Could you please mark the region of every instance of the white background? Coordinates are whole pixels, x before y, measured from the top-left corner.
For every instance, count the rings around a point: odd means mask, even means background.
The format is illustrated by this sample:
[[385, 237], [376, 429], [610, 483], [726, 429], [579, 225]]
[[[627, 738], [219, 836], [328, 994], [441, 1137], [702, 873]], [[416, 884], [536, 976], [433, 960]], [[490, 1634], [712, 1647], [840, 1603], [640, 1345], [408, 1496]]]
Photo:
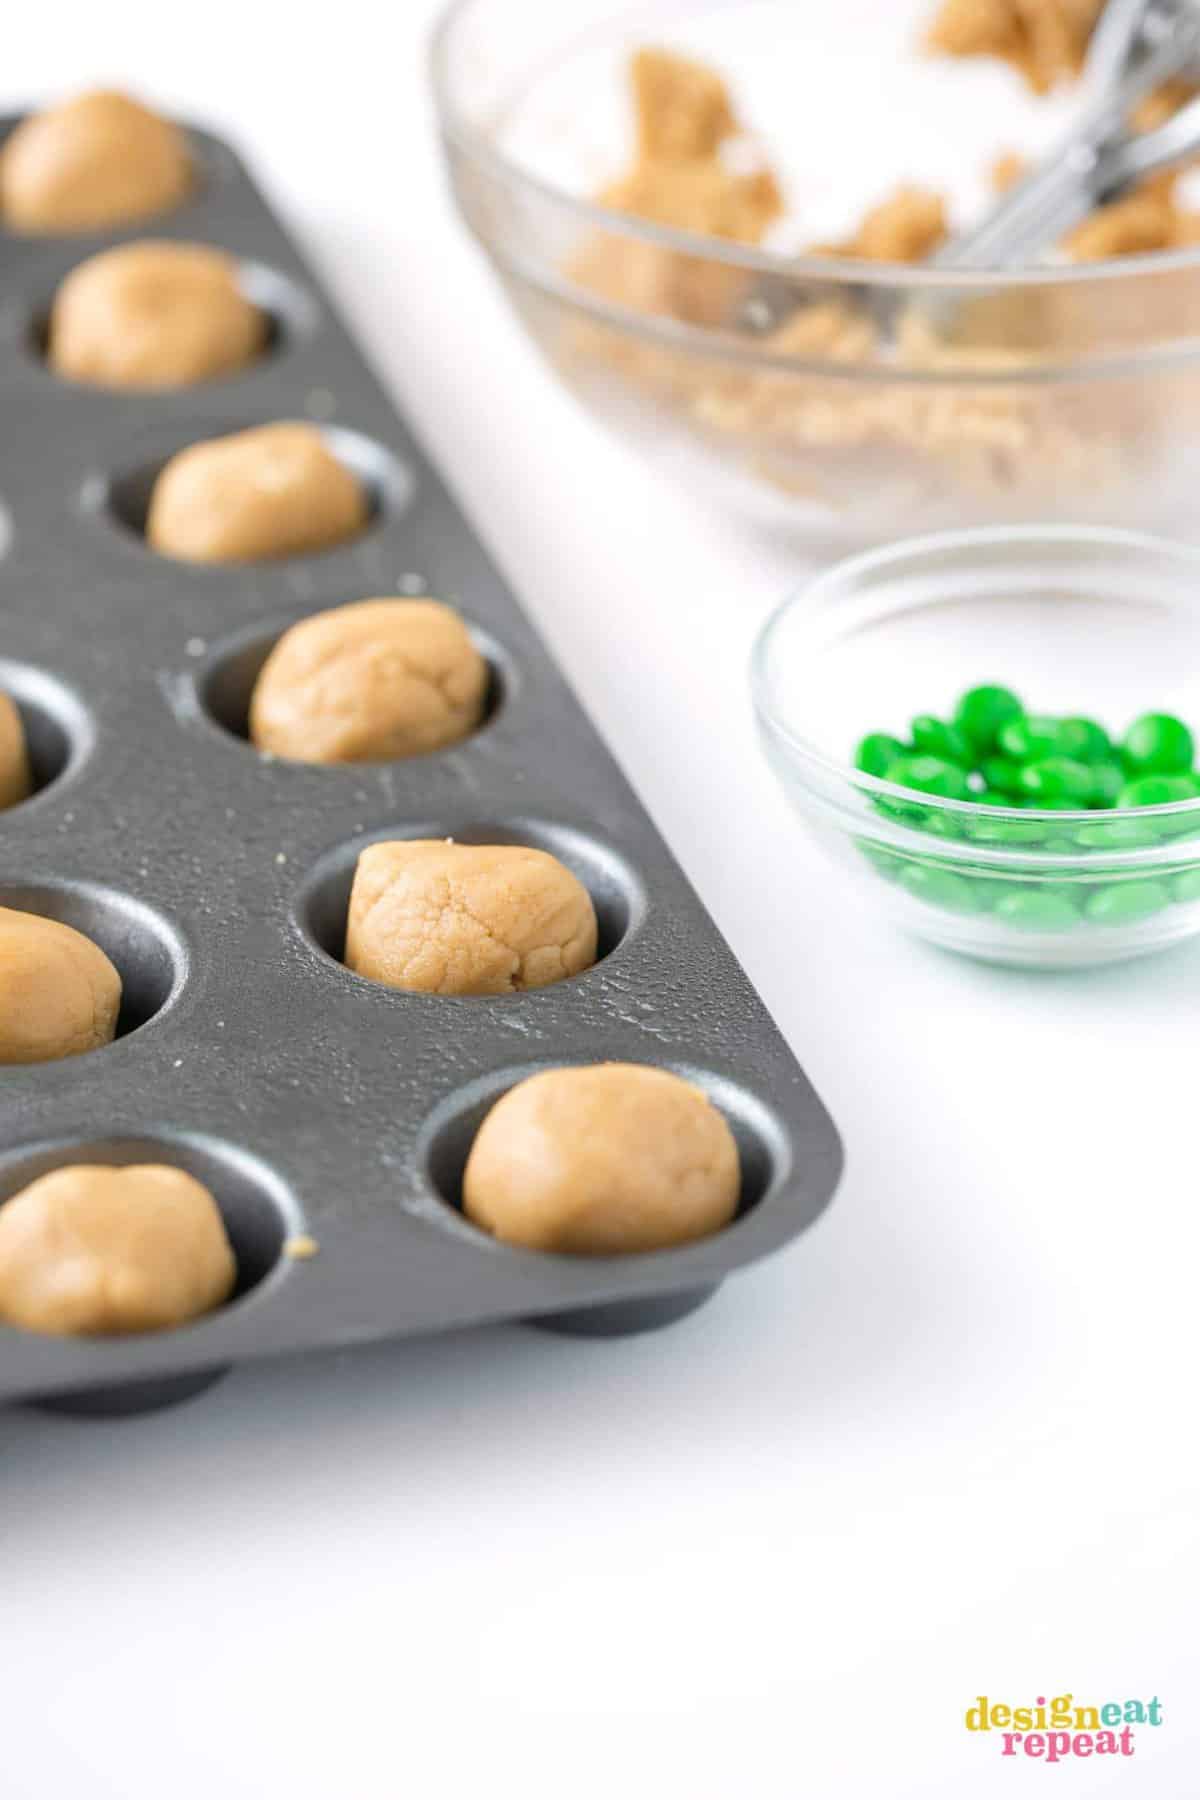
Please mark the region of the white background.
[[[1198, 1788], [1195, 1146], [1200, 947], [1095, 975], [1045, 978], [984, 970], [909, 943], [856, 909], [797, 832], [756, 753], [743, 670], [756, 625], [802, 566], [755, 544], [599, 433], [545, 375], [448, 210], [423, 85], [427, 0], [315, 7], [24, 4], [5, 22], [0, 104], [11, 107], [95, 79], [126, 82], [237, 137], [456, 485], [839, 1120], [850, 1160], [838, 1201], [815, 1232], [670, 1332], [619, 1342], [569, 1342], [514, 1328], [245, 1370], [181, 1410], [112, 1427], [0, 1414], [0, 1790], [6, 1800], [211, 1800], [211, 1795], [384, 1800], [494, 1793], [560, 1800], [617, 1794], [681, 1800], [980, 1800], [1027, 1791], [1181, 1800]], [[976, 1693], [1015, 1702], [1069, 1690], [1086, 1701], [1159, 1694], [1167, 1723], [1138, 1735], [1135, 1762], [1015, 1767], [962, 1725]]]

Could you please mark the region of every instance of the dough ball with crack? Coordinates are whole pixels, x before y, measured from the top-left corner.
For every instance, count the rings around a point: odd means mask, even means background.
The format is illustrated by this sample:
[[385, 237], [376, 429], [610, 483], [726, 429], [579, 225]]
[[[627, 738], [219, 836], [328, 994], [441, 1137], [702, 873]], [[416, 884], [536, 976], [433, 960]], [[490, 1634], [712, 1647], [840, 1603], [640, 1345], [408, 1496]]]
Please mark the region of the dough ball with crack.
[[0, 690], [0, 810], [12, 806], [29, 797], [32, 790], [32, 779], [25, 733], [20, 713], [9, 695]]
[[69, 926], [39, 915], [0, 907], [0, 1065], [40, 1063], [81, 1054], [110, 1043], [115, 1034], [122, 994], [121, 976], [104, 952], [86, 936]]
[[409, 840], [372, 844], [359, 857], [350, 900], [345, 960], [353, 971], [392, 987], [448, 995], [495, 995], [548, 985], [590, 968], [597, 954], [597, 921], [590, 896], [580, 881], [549, 852], [517, 845], [461, 845], [441, 840]]
[[323, 612], [294, 626], [276, 643], [257, 681], [250, 708], [250, 736], [255, 745], [282, 758], [311, 763], [341, 763], [404, 758], [443, 748], [469, 736], [482, 718], [488, 683], [488, 667], [457, 612], [434, 599], [368, 599]]
[[240, 289], [236, 260], [220, 250], [196, 244], [145, 241], [112, 248], [79, 264], [60, 286], [51, 311], [47, 355], [50, 366], [65, 378], [94, 386], [142, 390], [176, 389], [229, 375], [255, 360], [266, 342], [267, 320]]
[[614, 1063], [546, 1071], [518, 1083], [490, 1110], [475, 1138], [464, 1173], [463, 1198], [466, 1215], [499, 1239], [524, 1248], [578, 1255], [617, 1255], [665, 1248], [708, 1236], [728, 1224], [736, 1213], [740, 1191], [740, 1164], [735, 1140], [726, 1121], [701, 1090], [669, 1072], [639, 1065]]
[[14, 129], [0, 153], [0, 216], [13, 231], [31, 234], [78, 233], [103, 230], [166, 212], [182, 204], [194, 184], [194, 172], [185, 136], [173, 123], [124, 93], [93, 90], [26, 118]]
[[148, 1164], [123, 1167], [80, 1165], [64, 1167], [40, 1178], [0, 1207], [0, 1319], [26, 1330], [57, 1335], [133, 1333], [169, 1329], [211, 1311], [229, 1296], [236, 1280], [236, 1262], [216, 1201], [205, 1185], [176, 1167]]
[[153, 548], [170, 557], [201, 564], [272, 560], [325, 550], [358, 535], [368, 524], [369, 499], [357, 477], [331, 452], [322, 433], [309, 424], [281, 422], [194, 444], [172, 457], [157, 477], [151, 496], [145, 535]]

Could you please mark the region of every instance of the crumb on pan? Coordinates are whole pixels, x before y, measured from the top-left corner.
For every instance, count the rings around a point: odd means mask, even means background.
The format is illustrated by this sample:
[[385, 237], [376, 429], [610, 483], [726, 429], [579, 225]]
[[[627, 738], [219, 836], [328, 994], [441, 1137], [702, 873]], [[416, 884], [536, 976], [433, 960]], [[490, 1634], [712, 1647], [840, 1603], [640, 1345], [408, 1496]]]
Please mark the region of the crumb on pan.
[[318, 1255], [320, 1246], [315, 1238], [307, 1234], [293, 1234], [286, 1239], [283, 1246], [283, 1255], [292, 1260], [308, 1260]]

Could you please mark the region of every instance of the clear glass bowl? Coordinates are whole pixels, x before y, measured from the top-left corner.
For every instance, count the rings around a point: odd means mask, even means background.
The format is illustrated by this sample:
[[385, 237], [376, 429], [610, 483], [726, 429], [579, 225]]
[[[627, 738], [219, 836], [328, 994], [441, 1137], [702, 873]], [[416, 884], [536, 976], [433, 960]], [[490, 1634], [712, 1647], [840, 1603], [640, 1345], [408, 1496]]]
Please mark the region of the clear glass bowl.
[[[786, 534], [849, 548], [907, 532], [1042, 516], [1192, 534], [1200, 459], [1200, 250], [968, 277], [898, 264], [873, 264], [801, 255], [803, 244], [832, 236], [903, 177], [950, 190], [964, 219], [983, 201], [987, 158], [1006, 147], [1038, 151], [1061, 129], [1066, 101], [1031, 101], [1005, 67], [922, 59], [914, 48], [936, 0], [626, 0], [456, 0], [434, 39], [433, 75], [451, 181], [463, 216], [487, 252], [521, 319], [560, 375], [594, 412], [679, 472], [693, 487]], [[593, 197], [629, 160], [632, 135], [624, 72], [631, 49], [660, 43], [699, 55], [733, 78], [739, 110], [789, 179], [792, 219], [763, 251], [650, 224], [599, 205]], [[797, 326], [784, 343], [776, 333], [779, 320]], [[836, 189], [843, 212], [821, 210]]]
[[871, 730], [905, 737], [914, 713], [949, 716], [959, 695], [986, 681], [1010, 686], [1032, 712], [1095, 717], [1116, 736], [1146, 710], [1171, 710], [1195, 725], [1200, 719], [1200, 550], [1123, 532], [1064, 527], [1028, 527], [962, 532], [909, 541], [844, 562], [807, 585], [776, 612], [756, 643], [752, 671], [754, 700], [766, 754], [802, 820], [830, 855], [902, 926], [944, 947], [995, 962], [1046, 967], [1098, 964], [1157, 950], [1200, 932], [1200, 799], [1139, 810], [1043, 811], [958, 802], [915, 794], [854, 769], [855, 746]]

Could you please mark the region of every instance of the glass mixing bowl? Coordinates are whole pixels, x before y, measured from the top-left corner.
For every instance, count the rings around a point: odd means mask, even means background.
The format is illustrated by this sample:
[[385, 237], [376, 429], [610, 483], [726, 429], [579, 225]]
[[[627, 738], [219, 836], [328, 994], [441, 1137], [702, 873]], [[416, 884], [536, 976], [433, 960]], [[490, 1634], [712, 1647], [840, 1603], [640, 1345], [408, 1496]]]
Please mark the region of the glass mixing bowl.
[[[561, 376], [592, 410], [677, 470], [704, 498], [716, 496], [777, 531], [848, 547], [917, 530], [1045, 517], [1192, 533], [1200, 457], [1200, 250], [974, 276], [802, 254], [805, 243], [836, 236], [901, 177], [949, 191], [963, 220], [984, 203], [987, 160], [1003, 149], [1043, 150], [1061, 128], [1071, 99], [1034, 101], [1003, 65], [943, 62], [914, 52], [935, 0], [642, 0], [570, 0], [456, 0], [435, 34], [433, 76], [450, 176], [462, 215], [488, 254], [521, 319]], [[790, 214], [761, 250], [648, 223], [597, 204], [593, 196], [629, 162], [633, 131], [625, 76], [632, 49], [658, 43], [701, 57], [731, 78], [738, 108], [787, 182]]]
[[1048, 811], [941, 800], [868, 776], [852, 766], [857, 743], [873, 730], [904, 737], [914, 713], [949, 716], [959, 695], [993, 681], [1015, 690], [1031, 712], [1095, 717], [1117, 736], [1143, 712], [1165, 710], [1200, 724], [1200, 551], [1125, 532], [1058, 527], [974, 530], [914, 540], [847, 560], [804, 587], [773, 615], [757, 643], [751, 668], [754, 699], [765, 752], [802, 820], [832, 857], [901, 925], [941, 946], [995, 962], [1044, 967], [1098, 964], [1157, 950], [1200, 932], [1200, 799], [1136, 810]]

